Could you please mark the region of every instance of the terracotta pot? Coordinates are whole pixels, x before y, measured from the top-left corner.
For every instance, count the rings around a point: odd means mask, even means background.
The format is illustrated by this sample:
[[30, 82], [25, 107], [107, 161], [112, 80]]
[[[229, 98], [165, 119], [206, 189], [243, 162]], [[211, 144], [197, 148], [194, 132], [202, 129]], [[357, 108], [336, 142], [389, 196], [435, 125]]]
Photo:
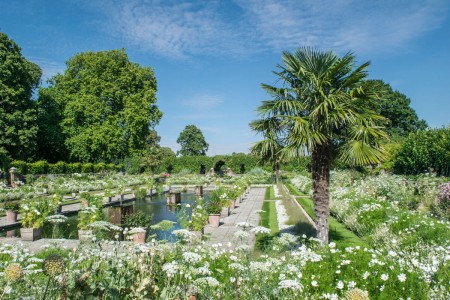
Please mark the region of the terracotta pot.
[[78, 239], [81, 241], [91, 241], [93, 237], [93, 233], [92, 230], [78, 230]]
[[20, 231], [21, 235], [21, 239], [24, 241], [33, 241], [38, 240], [42, 238], [42, 228], [21, 228]]
[[7, 210], [6, 213], [6, 221], [9, 222], [17, 222], [17, 220], [18, 212], [13, 210]]
[[135, 233], [132, 235], [133, 241], [137, 244], [144, 244], [146, 240], [146, 232], [144, 231], [145, 232], [141, 232]]
[[235, 208], [235, 201], [234, 200], [230, 202], [230, 207], [229, 205], [230, 210], [234, 210]]
[[209, 223], [211, 226], [212, 227], [217, 227], [215, 228], [219, 227], [220, 221], [220, 214], [210, 214], [208, 219]]
[[222, 207], [221, 213], [220, 216], [222, 218], [228, 217], [230, 214], [230, 207]]

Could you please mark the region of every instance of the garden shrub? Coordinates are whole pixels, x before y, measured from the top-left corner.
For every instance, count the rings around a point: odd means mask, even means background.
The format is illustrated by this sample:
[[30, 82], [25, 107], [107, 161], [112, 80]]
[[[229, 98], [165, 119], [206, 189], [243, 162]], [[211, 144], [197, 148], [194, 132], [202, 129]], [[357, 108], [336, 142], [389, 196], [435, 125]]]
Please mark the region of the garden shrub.
[[92, 173], [93, 171], [93, 164], [91, 163], [84, 163], [83, 165], [82, 163], [81, 172], [84, 173]]
[[18, 160], [14, 160], [16, 161], [11, 162], [10, 167], [14, 167], [18, 170], [16, 172], [20, 174], [27, 174], [27, 163], [24, 161]]
[[82, 165], [81, 163], [69, 163], [71, 164], [67, 164], [67, 173], [71, 174], [76, 173], [81, 173], [81, 169]]
[[401, 174], [418, 174], [432, 171], [439, 175], [450, 176], [450, 127], [445, 127], [447, 128], [432, 129], [411, 133], [405, 141], [404, 141], [395, 158], [394, 167], [394, 171]]
[[99, 162], [101, 163], [94, 164], [93, 167], [93, 172], [98, 173], [106, 170], [106, 164], [103, 162]]
[[48, 163], [45, 161], [35, 161], [37, 162], [27, 164], [27, 174], [46, 174], [48, 171]]
[[48, 173], [51, 174], [65, 174], [66, 172], [67, 166], [65, 162], [61, 161], [58, 162], [54, 164], [49, 164], [48, 167]]

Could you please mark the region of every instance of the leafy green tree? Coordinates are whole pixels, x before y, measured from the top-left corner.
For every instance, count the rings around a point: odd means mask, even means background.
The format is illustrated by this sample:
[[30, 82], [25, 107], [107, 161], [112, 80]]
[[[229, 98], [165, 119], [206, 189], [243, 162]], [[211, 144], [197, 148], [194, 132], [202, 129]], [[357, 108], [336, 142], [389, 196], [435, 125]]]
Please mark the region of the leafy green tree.
[[37, 104], [38, 113], [37, 122], [39, 126], [37, 134], [38, 138], [37, 147], [37, 157], [52, 163], [54, 163], [67, 160], [69, 153], [65, 145], [65, 136], [62, 129], [63, 107], [62, 105], [56, 102], [52, 96], [53, 89], [49, 87], [49, 88], [39, 90], [39, 98]]
[[0, 32], [0, 133], [0, 154], [5, 160], [7, 156], [13, 159], [24, 160], [28, 160], [32, 159], [35, 152], [37, 131], [35, 102], [32, 99], [33, 90], [38, 86], [42, 73], [41, 69], [35, 64], [27, 60], [21, 53], [21, 48], [5, 34]]
[[405, 95], [398, 91], [394, 91], [390, 85], [380, 80], [369, 80], [369, 84], [373, 85], [373, 89], [377, 92], [379, 98], [374, 109], [379, 114], [387, 119], [386, 130], [390, 136], [406, 136], [411, 132], [427, 129], [427, 123], [423, 120], [419, 119], [415, 111], [410, 107], [411, 100]]
[[311, 168], [313, 183], [313, 197], [316, 217], [315, 224], [318, 238], [324, 242], [328, 243], [329, 193], [330, 167], [334, 159], [340, 159], [346, 163], [360, 165], [378, 163], [384, 157], [384, 152], [378, 144], [380, 137], [385, 139], [386, 135], [379, 123], [385, 119], [370, 109], [374, 96], [366, 81], [368, 62], [355, 68], [355, 58], [352, 53], [348, 53], [341, 58], [331, 51], [325, 52], [307, 47], [298, 49], [295, 53], [283, 52], [282, 57], [282, 64], [278, 66], [281, 70], [275, 73], [283, 84], [282, 88], [263, 84], [262, 87], [275, 99], [266, 101], [257, 109], [262, 119], [278, 119], [278, 123], [284, 126], [278, 132], [278, 136], [285, 145], [284, 155], [289, 156], [295, 153], [311, 153]]
[[281, 127], [280, 119], [276, 117], [271, 118], [256, 120], [250, 123], [251, 129], [263, 135], [264, 139], [261, 141], [257, 142], [252, 146], [250, 150], [252, 154], [260, 158], [260, 160], [264, 162], [268, 162], [272, 163], [275, 173], [275, 179], [277, 184], [279, 181], [279, 172], [281, 156], [281, 152], [284, 147], [283, 142], [281, 138], [277, 136], [277, 132], [279, 132], [282, 126]]
[[206, 141], [201, 130], [194, 125], [187, 125], [183, 131], [180, 134], [176, 142], [181, 145], [181, 150], [177, 152], [183, 156], [189, 156], [206, 155], [209, 145]]
[[[60, 113], [60, 127], [71, 159], [79, 161], [111, 161], [133, 156], [146, 147], [146, 140], [149, 130], [159, 123], [162, 113], [156, 105], [156, 80], [152, 69], [148, 67], [142, 67], [135, 63], [130, 62], [124, 50], [110, 50], [112, 51], [90, 52], [77, 54], [67, 62], [67, 70], [62, 74], [56, 75], [50, 82], [50, 86], [42, 91], [42, 95], [51, 98], [54, 104], [40, 105], [44, 110], [50, 106], [54, 108], [56, 115]], [[49, 101], [47, 98], [39, 101]]]
[[450, 176], [450, 127], [446, 127], [442, 128], [423, 130], [410, 133], [408, 137], [404, 140], [394, 159], [394, 169], [396, 173], [405, 174], [418, 174], [431, 171], [444, 176]]

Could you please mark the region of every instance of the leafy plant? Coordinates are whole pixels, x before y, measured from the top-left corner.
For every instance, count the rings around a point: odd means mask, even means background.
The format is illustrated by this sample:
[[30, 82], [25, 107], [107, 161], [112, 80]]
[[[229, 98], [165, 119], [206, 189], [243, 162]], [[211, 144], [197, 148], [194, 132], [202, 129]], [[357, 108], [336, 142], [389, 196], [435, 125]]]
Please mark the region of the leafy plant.
[[46, 217], [55, 210], [55, 206], [53, 202], [48, 199], [44, 198], [35, 198], [28, 200], [23, 200], [20, 206], [20, 211], [21, 221], [22, 227], [27, 228], [38, 228], [42, 227]]
[[123, 225], [129, 227], [145, 227], [145, 228], [149, 227], [152, 219], [152, 216], [149, 215], [142, 211], [137, 211], [132, 213], [131, 213], [124, 216], [123, 221]]

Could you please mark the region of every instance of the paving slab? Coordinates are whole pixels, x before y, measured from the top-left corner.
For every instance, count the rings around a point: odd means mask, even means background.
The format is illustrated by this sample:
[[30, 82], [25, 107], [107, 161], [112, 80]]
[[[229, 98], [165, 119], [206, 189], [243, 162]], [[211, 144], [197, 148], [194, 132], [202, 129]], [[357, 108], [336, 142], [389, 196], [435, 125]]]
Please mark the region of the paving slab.
[[[242, 230], [242, 228], [236, 227], [236, 223], [246, 222], [256, 226], [259, 224], [260, 218], [260, 213], [264, 201], [265, 191], [265, 187], [257, 187], [251, 189], [249, 193], [245, 196], [243, 201], [231, 212], [230, 216], [221, 219], [220, 227], [214, 228], [209, 226], [205, 227], [205, 234], [208, 239], [209, 244], [221, 244], [225, 245], [229, 243], [235, 244], [238, 242], [234, 236], [235, 232]], [[254, 248], [255, 238], [254, 233], [250, 233], [250, 237], [244, 242], [252, 249]]]

